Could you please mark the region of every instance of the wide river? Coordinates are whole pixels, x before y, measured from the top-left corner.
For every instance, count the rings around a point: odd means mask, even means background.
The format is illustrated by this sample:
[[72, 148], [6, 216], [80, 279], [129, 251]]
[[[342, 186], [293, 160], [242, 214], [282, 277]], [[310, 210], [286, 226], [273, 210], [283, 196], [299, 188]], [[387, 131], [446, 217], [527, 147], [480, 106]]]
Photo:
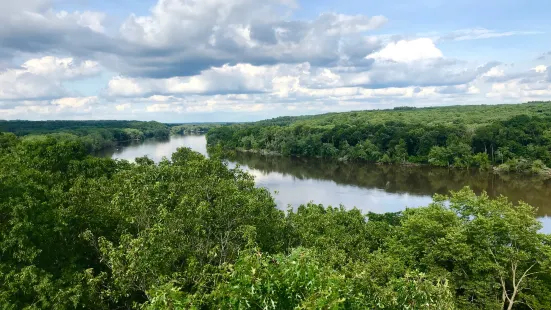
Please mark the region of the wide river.
[[[514, 175], [497, 175], [492, 173], [462, 170], [452, 170], [430, 167], [414, 167], [386, 166], [358, 163], [344, 163], [328, 160], [277, 157], [248, 153], [241, 153], [227, 163], [231, 167], [238, 165], [255, 177], [258, 186], [267, 188], [272, 192], [279, 207], [285, 209], [288, 205], [295, 206], [311, 202], [334, 206], [343, 205], [349, 208], [356, 207], [364, 211], [382, 212], [394, 212], [410, 207], [425, 206], [431, 202], [431, 196], [436, 193], [444, 194], [452, 190], [458, 190], [465, 186], [470, 186], [476, 192], [486, 191], [492, 197], [503, 195], [515, 202], [524, 201], [538, 208], [538, 214], [544, 225], [543, 231], [551, 234], [551, 180], [543, 181], [537, 178]], [[180, 147], [188, 147], [207, 156], [205, 135], [187, 135], [185, 136], [173, 136], [167, 140], [148, 140], [142, 142], [105, 150], [99, 155], [120, 159], [133, 160], [137, 157], [146, 156], [156, 161], [168, 157]]]

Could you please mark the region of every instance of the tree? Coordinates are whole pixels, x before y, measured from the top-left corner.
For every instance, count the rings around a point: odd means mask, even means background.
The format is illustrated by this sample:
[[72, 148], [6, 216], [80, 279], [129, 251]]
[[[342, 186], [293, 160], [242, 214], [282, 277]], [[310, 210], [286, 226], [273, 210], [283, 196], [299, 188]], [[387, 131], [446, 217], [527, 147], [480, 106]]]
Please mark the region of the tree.
[[484, 308], [498, 307], [511, 309], [514, 304], [522, 302], [533, 308], [548, 308], [551, 300], [546, 294], [548, 288], [542, 288], [548, 279], [551, 250], [547, 236], [538, 232], [542, 224], [535, 218], [535, 209], [523, 203], [514, 206], [503, 197], [493, 200], [484, 193], [478, 197], [467, 188], [447, 196], [436, 196], [433, 204], [427, 208], [406, 210], [402, 223], [403, 230], [395, 251], [407, 261], [429, 274], [448, 275], [451, 283], [456, 287], [456, 294], [460, 305], [472, 305], [473, 302]]
[[394, 156], [397, 161], [401, 163], [405, 163], [407, 161], [407, 157], [408, 155], [406, 141], [405, 143], [404, 139], [400, 139], [399, 144], [395, 146], [394, 151]]
[[391, 164], [393, 162], [391, 158], [388, 154], [389, 153], [385, 153], [379, 160], [378, 162], [384, 164]]
[[338, 154], [338, 149], [333, 146], [333, 144], [329, 143], [324, 143], [322, 146], [321, 152], [321, 156], [325, 158], [331, 158]]
[[[1, 134], [0, 141], [5, 148], [0, 153], [0, 308], [13, 309], [124, 309], [209, 308], [326, 309], [473, 309], [551, 309], [551, 237], [542, 233], [534, 208], [524, 203], [512, 204], [503, 197], [492, 199], [485, 193], [478, 195], [467, 188], [446, 196], [437, 195], [429, 206], [385, 214], [363, 213], [358, 209], [334, 208], [312, 203], [282, 212], [266, 189], [256, 187], [252, 176], [237, 168], [231, 169], [217, 156], [208, 158], [187, 148], [180, 148], [172, 156], [157, 163], [143, 156], [133, 163], [89, 156], [82, 136], [57, 134], [22, 138]], [[515, 167], [544, 169], [544, 161], [516, 159]], [[364, 143], [348, 149], [375, 150], [374, 143]], [[473, 155], [481, 165], [489, 160], [486, 152]], [[359, 137], [356, 125], [339, 129]], [[312, 127], [299, 127], [296, 134], [316, 132]], [[294, 149], [313, 139], [315, 135], [292, 144]], [[297, 150], [310, 152], [318, 146], [313, 147]], [[383, 159], [390, 162], [390, 156], [386, 152]]]
[[446, 167], [452, 166], [451, 165], [452, 159], [451, 159], [453, 155], [448, 148], [445, 147], [435, 146], [430, 151], [428, 158], [429, 163], [435, 166]]
[[491, 167], [491, 163], [487, 153], [477, 153], [471, 157], [471, 160], [472, 164], [482, 170], [486, 170], [490, 168]]

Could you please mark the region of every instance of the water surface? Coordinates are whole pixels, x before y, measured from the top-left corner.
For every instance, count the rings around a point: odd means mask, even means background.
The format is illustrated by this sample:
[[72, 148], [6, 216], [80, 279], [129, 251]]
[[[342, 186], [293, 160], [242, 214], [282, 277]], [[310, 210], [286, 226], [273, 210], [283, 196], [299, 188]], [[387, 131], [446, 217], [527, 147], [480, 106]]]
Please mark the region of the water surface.
[[[341, 205], [379, 213], [400, 211], [408, 207], [415, 207], [427, 205], [432, 201], [432, 195], [436, 193], [443, 194], [468, 186], [478, 193], [485, 191], [492, 197], [503, 195], [508, 197], [512, 202], [524, 201], [538, 208], [538, 214], [544, 224], [544, 231], [551, 232], [551, 180], [544, 181], [537, 178], [514, 175], [500, 175], [472, 170], [451, 170], [433, 167], [413, 167], [389, 166], [360, 163], [343, 163], [331, 160], [278, 157], [247, 153], [239, 153], [227, 161], [230, 167], [240, 166], [254, 176], [258, 186], [265, 187], [271, 191], [279, 207], [284, 209], [290, 205], [294, 207], [305, 203], [312, 202], [335, 206]], [[137, 142], [104, 151], [99, 155], [120, 159], [132, 160], [137, 157], [146, 156], [156, 161], [160, 161], [164, 157], [170, 158], [171, 154], [179, 147], [189, 147], [207, 156], [205, 135], [188, 135], [186, 136], [174, 136], [166, 140], [147, 140], [143, 142]]]

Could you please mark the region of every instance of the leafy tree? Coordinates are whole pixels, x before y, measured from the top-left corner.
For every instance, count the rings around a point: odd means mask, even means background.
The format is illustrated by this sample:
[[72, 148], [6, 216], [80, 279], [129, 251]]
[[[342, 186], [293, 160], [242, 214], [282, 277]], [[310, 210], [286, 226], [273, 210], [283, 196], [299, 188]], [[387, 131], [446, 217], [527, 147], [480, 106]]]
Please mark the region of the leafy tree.
[[451, 153], [449, 149], [446, 147], [442, 147], [436, 146], [431, 149], [428, 157], [429, 159], [429, 163], [435, 166], [446, 167], [447, 167], [451, 166], [453, 153]]
[[380, 158], [379, 163], [386, 164], [391, 164], [393, 162], [390, 156], [386, 153]]
[[[543, 283], [547, 280], [551, 248], [547, 241], [548, 237], [538, 232], [542, 225], [535, 217], [535, 209], [525, 204], [513, 205], [504, 198], [492, 200], [485, 193], [478, 197], [468, 188], [448, 196], [436, 196], [435, 203], [427, 208], [407, 210], [402, 221], [403, 232], [396, 251], [410, 264], [429, 274], [448, 275], [450, 283], [454, 283], [459, 305], [477, 305], [483, 308], [504, 307], [511, 309], [515, 303], [522, 303], [537, 307], [546, 308], [551, 300], [541, 290]], [[448, 199], [450, 204], [446, 206]]]
[[[312, 203], [282, 213], [267, 190], [256, 187], [252, 176], [238, 169], [229, 169], [217, 156], [209, 159], [189, 149], [181, 148], [169, 158], [156, 163], [146, 157], [136, 158], [136, 163], [89, 156], [83, 137], [64, 134], [19, 138], [2, 133], [0, 159], [0, 304], [2, 309], [218, 309], [222, 308], [289, 309], [551, 309], [551, 237], [540, 232], [541, 226], [532, 207], [524, 203], [513, 204], [503, 197], [492, 199], [485, 193], [478, 195], [467, 188], [446, 196], [436, 195], [430, 205], [397, 213], [363, 214], [357, 209], [327, 207]], [[351, 125], [337, 130], [349, 131], [360, 141], [346, 150], [374, 150], [375, 144]], [[508, 163], [516, 169], [545, 169], [544, 162], [530, 158]], [[480, 166], [489, 161], [487, 152], [469, 156]], [[318, 137], [315, 129], [304, 126], [295, 131]], [[292, 150], [306, 141], [286, 140]], [[403, 147], [402, 138], [388, 144]], [[451, 145], [432, 147], [449, 151]], [[308, 154], [316, 148], [300, 147]], [[511, 122], [516, 128], [523, 125], [519, 121]], [[284, 139], [276, 135], [262, 139]], [[289, 119], [277, 120], [285, 125]], [[327, 140], [321, 144], [335, 145]]]
[[399, 144], [395, 146], [394, 152], [394, 156], [397, 162], [403, 163], [407, 161], [407, 157], [408, 155], [407, 150], [407, 146], [405, 141], [403, 140], [405, 139], [400, 139]]

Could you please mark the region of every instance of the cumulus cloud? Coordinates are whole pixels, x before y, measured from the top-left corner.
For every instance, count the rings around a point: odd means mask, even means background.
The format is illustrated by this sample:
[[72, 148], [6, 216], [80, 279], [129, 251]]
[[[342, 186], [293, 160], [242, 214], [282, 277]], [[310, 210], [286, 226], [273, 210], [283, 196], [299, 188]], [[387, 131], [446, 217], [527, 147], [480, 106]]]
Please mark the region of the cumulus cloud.
[[112, 50], [117, 46], [115, 41], [104, 34], [103, 22], [106, 17], [105, 13], [88, 11], [78, 12], [55, 11], [51, 8], [52, 2], [45, 0], [23, 0], [19, 1], [5, 1], [0, 12], [0, 17], [2, 21], [2, 27], [0, 27], [0, 57], [9, 59], [22, 53], [45, 53], [58, 52], [91, 58], [94, 53]]
[[[147, 106], [146, 110], [148, 111], [146, 112], [163, 112], [170, 111], [170, 104], [152, 104], [154, 105]], [[178, 107], [176, 107], [175, 110], [176, 113], [178, 111]]]
[[[66, 97], [49, 100], [30, 100], [19, 101], [14, 104], [6, 104], [0, 100], [0, 114], [3, 118], [10, 119], [61, 119], [90, 119], [95, 118], [93, 113], [100, 103], [99, 97], [91, 96], [93, 97]], [[106, 115], [98, 115], [100, 119], [111, 118]]]
[[61, 11], [54, 15], [60, 20], [66, 22], [73, 23], [81, 27], [90, 29], [92, 31], [98, 33], [104, 33], [105, 29], [103, 23], [106, 17], [106, 14], [101, 12], [93, 12], [87, 11], [81, 12], [77, 11], [73, 12]]
[[64, 80], [87, 77], [100, 73], [99, 65], [95, 62], [91, 61], [76, 61], [72, 58], [58, 58], [50, 56], [41, 58], [31, 59], [27, 61], [19, 68], [7, 69], [0, 72], [0, 100], [28, 100], [32, 99], [37, 100], [62, 97], [68, 95], [68, 91], [63, 86], [61, 82]]
[[345, 75], [346, 85], [359, 86], [370, 88], [405, 87], [408, 86], [444, 86], [464, 84], [468, 83], [479, 77], [499, 63], [491, 62], [478, 67], [454, 60], [440, 59], [436, 59], [407, 63], [395, 63], [389, 62], [375, 63], [370, 71]]
[[542, 81], [531, 83], [524, 83], [518, 80], [511, 80], [511, 81], [500, 83], [496, 83], [492, 84], [491, 91], [486, 94], [487, 97], [503, 100], [511, 99], [526, 100], [544, 100], [551, 97], [551, 86], [548, 82]]
[[95, 75], [100, 73], [101, 69], [99, 63], [89, 60], [78, 61], [71, 57], [65, 58], [59, 58], [51, 56], [46, 56], [41, 58], [31, 59], [22, 64], [22, 68], [32, 74], [57, 79], [73, 79]]
[[130, 108], [131, 108], [131, 104], [129, 103], [123, 103], [125, 104], [120, 104], [115, 106], [116, 110], [119, 111], [124, 111]]
[[256, 66], [248, 64], [225, 65], [205, 70], [196, 76], [188, 77], [176, 77], [164, 79], [137, 78], [117, 76], [109, 81], [106, 94], [111, 97], [123, 97], [150, 96], [155, 94], [166, 95], [213, 94], [237, 94], [268, 93], [281, 90], [285, 81], [294, 81], [305, 86], [323, 88], [341, 85], [340, 76], [325, 68], [312, 67], [308, 62], [295, 65], [282, 64], [269, 66]]
[[548, 67], [544, 65], [540, 65], [536, 66], [536, 67], [531, 70], [533, 70], [537, 73], [543, 73], [547, 71]]
[[[151, 118], [153, 114], [173, 117], [209, 113], [245, 113], [268, 116], [291, 113], [296, 114], [403, 105], [421, 105], [478, 102], [485, 97], [500, 100], [532, 98], [544, 98], [548, 94], [551, 72], [543, 62], [531, 64], [532, 69], [516, 70], [510, 66], [494, 62], [483, 63], [453, 59], [439, 49], [448, 41], [461, 41], [538, 34], [524, 31], [497, 31], [480, 28], [466, 29], [443, 34], [437, 33], [399, 37], [395, 34], [382, 35], [371, 32], [387, 23], [385, 16], [349, 15], [334, 13], [323, 13], [309, 19], [296, 19], [294, 13], [301, 6], [294, 0], [158, 0], [148, 13], [139, 16], [130, 14], [120, 25], [109, 24], [107, 15], [103, 12], [54, 10], [50, 0], [21, 0], [5, 4], [0, 14], [3, 21], [0, 37], [0, 112], [5, 117], [25, 117], [26, 113], [43, 117]], [[86, 91], [86, 97], [71, 89], [71, 85], [77, 89], [95, 86], [97, 93]], [[71, 82], [93, 77], [91, 86]]]
[[[313, 20], [290, 20], [281, 15], [282, 10], [290, 11], [296, 6], [295, 2], [276, 0], [263, 1], [249, 0], [210, 0], [202, 1], [180, 0], [161, 0], [152, 8], [150, 16], [130, 16], [120, 28], [120, 33], [123, 40], [121, 44], [132, 44], [132, 51], [125, 51], [125, 57], [111, 59], [113, 65], [118, 60], [117, 67], [124, 75], [157, 78], [194, 75], [203, 70], [228, 64], [248, 63], [254, 65], [269, 65], [277, 63], [285, 63], [289, 64], [307, 62], [316, 65], [330, 66], [343, 62], [363, 62], [365, 55], [380, 47], [379, 41], [366, 39], [364, 33], [377, 28], [386, 23], [386, 18], [382, 16], [347, 15], [332, 13], [325, 13]], [[351, 42], [362, 42], [357, 45]]]
[[522, 101], [548, 100], [551, 95], [551, 86], [550, 71], [546, 65], [539, 65], [526, 71], [513, 71], [512, 67], [506, 68], [499, 75], [493, 76], [484, 76], [481, 80], [488, 85], [489, 89], [485, 95], [489, 98], [506, 102], [511, 100]]
[[66, 95], [66, 92], [60, 83], [51, 80], [46, 77], [33, 74], [25, 70], [14, 70], [10, 69], [0, 73], [0, 100], [17, 100], [40, 99], [60, 97]]
[[422, 86], [450, 86], [468, 83], [492, 69], [499, 63], [490, 63], [479, 67], [473, 66], [469, 67], [464, 63], [443, 59], [429, 59], [422, 61], [401, 63], [384, 61], [377, 61], [366, 71], [348, 71], [343, 68], [328, 68], [311, 66], [308, 62], [295, 65], [282, 64], [270, 66], [255, 66], [248, 64], [227, 65], [203, 71], [200, 75], [189, 77], [176, 77], [164, 79], [137, 78], [117, 76], [110, 80], [105, 94], [110, 97], [144, 97], [157, 95], [170, 96], [229, 94], [243, 95], [250, 94], [267, 94], [282, 98], [298, 96], [305, 100], [307, 96], [337, 93], [363, 88], [370, 89], [399, 88]]
[[442, 52], [438, 49], [430, 38], [421, 38], [409, 41], [405, 40], [401, 40], [397, 42], [392, 42], [388, 44], [380, 51], [370, 54], [365, 58], [371, 58], [377, 60], [389, 61], [401, 63], [410, 63], [422, 60], [430, 60], [443, 58]]
[[78, 108], [85, 107], [98, 102], [98, 98], [95, 96], [91, 96], [93, 97], [69, 97], [57, 99], [51, 101], [51, 104], [61, 106], [59, 107]]
[[505, 72], [503, 68], [499, 66], [492, 67], [489, 71], [484, 74], [483, 73], [483, 77], [491, 77], [489, 78], [496, 77], [501, 77], [505, 76]]
[[546, 80], [547, 74], [549, 71], [545, 65], [539, 65], [535, 67], [528, 70], [513, 70], [513, 66], [508, 66], [503, 65], [496, 67], [496, 71], [493, 71], [493, 75], [491, 70], [486, 74], [482, 76], [485, 82], [490, 83], [502, 83], [511, 81], [516, 80], [520, 83], [528, 84], [533, 83], [544, 81]]
[[108, 82], [107, 95], [116, 97], [121, 96], [131, 97], [134, 96], [142, 96], [154, 94], [195, 94], [218, 93], [238, 93], [261, 92], [266, 91], [270, 77], [273, 77], [277, 70], [277, 66], [255, 66], [248, 64], [238, 64], [234, 66], [226, 65], [204, 71], [199, 75], [191, 77], [176, 77], [165, 79], [135, 78], [119, 76], [115, 77]]
[[18, 1], [7, 1], [2, 4], [2, 11], [0, 11], [4, 16], [8, 16], [13, 14], [17, 14], [25, 11], [28, 12], [34, 12], [46, 10], [52, 4], [50, 0], [20, 0]]

